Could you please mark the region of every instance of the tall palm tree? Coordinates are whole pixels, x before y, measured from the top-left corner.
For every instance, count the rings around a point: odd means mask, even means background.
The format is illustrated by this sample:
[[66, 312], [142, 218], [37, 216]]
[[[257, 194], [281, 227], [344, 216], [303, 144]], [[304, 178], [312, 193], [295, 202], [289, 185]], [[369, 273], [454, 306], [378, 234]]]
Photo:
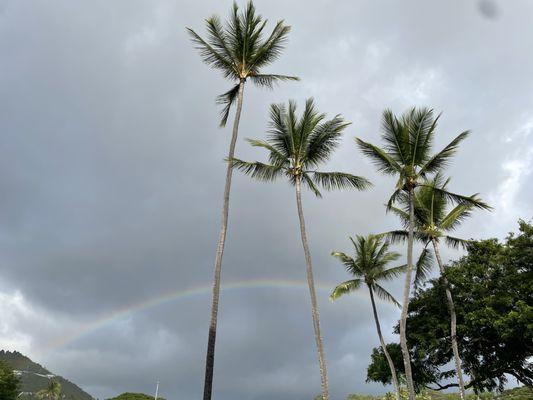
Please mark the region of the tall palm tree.
[[248, 162], [233, 158], [233, 166], [253, 178], [263, 181], [272, 181], [283, 175], [295, 186], [296, 198], [302, 244], [305, 255], [307, 278], [311, 300], [311, 309], [321, 377], [322, 393], [323, 400], [329, 400], [328, 380], [321, 332], [311, 256], [308, 243], [301, 197], [302, 186], [309, 188], [317, 197], [321, 197], [319, 187], [329, 190], [351, 188], [362, 190], [367, 188], [372, 184], [364, 178], [341, 172], [320, 172], [316, 169], [328, 160], [339, 143], [343, 131], [348, 125], [339, 114], [330, 120], [325, 120], [325, 115], [316, 110], [313, 100], [309, 99], [306, 103], [304, 112], [299, 119], [296, 115], [296, 104], [291, 100], [287, 108], [282, 104], [272, 105], [270, 109], [270, 128], [266, 141], [258, 140], [249, 140], [252, 146], [261, 147], [269, 151], [269, 163]]
[[[398, 177], [395, 189], [387, 204], [390, 208], [402, 193], [406, 194], [409, 207], [409, 216], [407, 248], [407, 269], [404, 286], [402, 309], [400, 321], [400, 340], [405, 370], [406, 381], [410, 400], [415, 400], [415, 389], [413, 383], [409, 352], [406, 339], [406, 322], [410, 296], [413, 265], [414, 220], [414, 190], [421, 185], [424, 178], [443, 169], [448, 163], [457, 150], [460, 142], [468, 136], [469, 132], [465, 131], [460, 134], [439, 152], [433, 155], [431, 153], [438, 120], [440, 116], [435, 117], [432, 109], [422, 108], [412, 108], [399, 117], [395, 116], [390, 110], [384, 110], [382, 125], [384, 146], [381, 148], [357, 138], [356, 141], [362, 152], [374, 162], [380, 172]], [[435, 188], [447, 198], [458, 199], [468, 202], [468, 198], [456, 195], [445, 190]]]
[[[243, 101], [244, 87], [248, 79], [257, 86], [271, 88], [278, 82], [299, 79], [292, 76], [262, 73], [262, 69], [270, 64], [280, 56], [285, 45], [290, 28], [279, 20], [270, 34], [266, 38], [264, 32], [267, 21], [257, 14], [253, 3], [249, 1], [244, 12], [240, 12], [235, 2], [229, 19], [224, 26], [218, 16], [214, 16], [206, 20], [206, 24], [208, 36], [205, 40], [192, 29], [187, 29], [204, 62], [210, 66], [222, 72], [223, 76], [235, 83], [230, 90], [217, 97], [217, 102], [223, 106], [221, 113], [220, 127], [226, 126], [232, 104], [237, 103], [228, 155], [230, 161], [234, 156]], [[211, 313], [206, 360], [204, 391], [204, 400], [210, 400], [212, 395], [215, 349], [221, 268], [228, 223], [229, 202], [232, 176], [231, 160], [227, 166], [223, 201], [221, 226], [215, 259]]]
[[37, 398], [44, 400], [59, 400], [61, 396], [61, 385], [58, 381], [54, 379], [50, 379], [47, 388], [41, 390], [36, 393]]
[[[450, 201], [442, 192], [447, 190], [449, 179], [444, 180], [442, 174], [438, 173], [415, 191], [414, 202], [415, 226], [415, 237], [426, 246], [432, 244], [435, 253], [437, 262], [445, 287], [447, 303], [450, 316], [450, 336], [461, 400], [465, 398], [465, 388], [456, 334], [457, 320], [453, 298], [450, 286], [445, 274], [445, 268], [440, 255], [439, 245], [442, 240], [451, 247], [456, 248], [461, 247], [466, 248], [468, 241], [448, 234], [456, 229], [462, 221], [469, 217], [474, 207], [488, 210], [492, 208], [480, 200], [477, 193], [468, 197], [469, 201], [461, 201], [448, 211], [447, 207]], [[401, 220], [406, 229], [409, 224], [408, 204], [405, 195], [400, 195], [399, 202], [404, 208], [391, 207], [391, 211], [395, 213]], [[394, 241], [406, 239], [408, 231], [400, 230], [388, 232], [387, 236]]]
[[348, 273], [354, 276], [354, 279], [343, 282], [335, 287], [330, 296], [330, 300], [335, 300], [340, 297], [351, 292], [358, 290], [363, 284], [367, 286], [371, 301], [375, 323], [379, 340], [390, 369], [393, 383], [397, 396], [397, 400], [400, 400], [400, 389], [394, 365], [392, 359], [389, 354], [382, 334], [374, 297], [374, 292], [381, 299], [394, 304], [400, 307], [400, 305], [390, 293], [379, 284], [380, 281], [393, 279], [406, 270], [406, 265], [390, 268], [386, 268], [389, 263], [396, 260], [400, 257], [399, 253], [389, 251], [389, 243], [376, 235], [370, 235], [366, 237], [360, 236], [356, 236], [356, 240], [350, 237], [352, 243], [355, 251], [355, 259], [342, 252], [333, 252], [332, 255], [341, 261]]

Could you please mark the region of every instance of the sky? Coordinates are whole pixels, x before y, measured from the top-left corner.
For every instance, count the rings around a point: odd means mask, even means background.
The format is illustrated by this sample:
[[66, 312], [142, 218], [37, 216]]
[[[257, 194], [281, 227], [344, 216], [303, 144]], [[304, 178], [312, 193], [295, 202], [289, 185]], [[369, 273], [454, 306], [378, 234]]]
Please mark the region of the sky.
[[[126, 391], [153, 393], [159, 379], [161, 395], [169, 399], [201, 398], [210, 304], [210, 287], [218, 229], [230, 128], [219, 129], [216, 96], [231, 87], [221, 74], [204, 65], [187, 36], [186, 26], [204, 35], [204, 19], [214, 14], [227, 17], [232, 4], [228, 1], [124, 0], [91, 2], [0, 0], [0, 337], [0, 348], [20, 351], [102, 400]], [[265, 160], [263, 152], [250, 147], [243, 139], [266, 137], [269, 104], [295, 99], [301, 108], [306, 98], [314, 97], [319, 110], [331, 116], [341, 114], [352, 123], [325, 170], [339, 170], [367, 177], [376, 185], [371, 191], [327, 193], [321, 200], [305, 193], [303, 200], [315, 270], [332, 397], [340, 400], [350, 393], [382, 393], [391, 388], [364, 382], [372, 348], [379, 345], [366, 292], [332, 302], [327, 301], [330, 288], [349, 277], [330, 253], [334, 250], [351, 252], [348, 236], [397, 228], [398, 222], [383, 206], [395, 182], [380, 175], [355, 147], [354, 136], [379, 144], [381, 113], [387, 107], [400, 114], [411, 106], [428, 106], [442, 113], [435, 144], [437, 150], [467, 128], [472, 131], [448, 169], [451, 190], [466, 194], [478, 193], [495, 211], [475, 213], [456, 233], [465, 238], [503, 237], [517, 228], [517, 220], [533, 218], [533, 52], [532, 2], [526, 0], [374, 1], [255, 1], [258, 11], [273, 24], [281, 18], [293, 27], [283, 56], [264, 71], [300, 76], [301, 81], [282, 84], [272, 91], [246, 86], [237, 157], [248, 160]], [[217, 400], [311, 399], [321, 391], [293, 188], [283, 181], [263, 185], [236, 172], [233, 183], [228, 236], [223, 268], [214, 389]], [[398, 341], [392, 332], [400, 310], [380, 302], [378, 308], [387, 341]], [[401, 281], [386, 285], [400, 298]], [[445, 260], [457, 258], [461, 253], [443, 250]]]

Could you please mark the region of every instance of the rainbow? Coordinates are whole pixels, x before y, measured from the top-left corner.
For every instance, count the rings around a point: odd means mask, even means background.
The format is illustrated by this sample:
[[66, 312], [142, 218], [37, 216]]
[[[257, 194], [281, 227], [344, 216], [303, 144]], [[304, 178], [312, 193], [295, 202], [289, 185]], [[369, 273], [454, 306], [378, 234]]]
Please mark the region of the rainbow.
[[[166, 292], [152, 298], [139, 301], [119, 308], [104, 314], [100, 317], [94, 320], [80, 325], [75, 329], [55, 339], [45, 346], [43, 353], [47, 354], [63, 347], [113, 322], [147, 309], [167, 303], [191, 298], [204, 295], [211, 293], [212, 285], [203, 285], [200, 286]], [[235, 282], [223, 283], [221, 287], [221, 291], [256, 289], [308, 289], [307, 281], [289, 280], [257, 279], [252, 279]], [[335, 285], [316, 284], [316, 289], [322, 292], [330, 292]]]

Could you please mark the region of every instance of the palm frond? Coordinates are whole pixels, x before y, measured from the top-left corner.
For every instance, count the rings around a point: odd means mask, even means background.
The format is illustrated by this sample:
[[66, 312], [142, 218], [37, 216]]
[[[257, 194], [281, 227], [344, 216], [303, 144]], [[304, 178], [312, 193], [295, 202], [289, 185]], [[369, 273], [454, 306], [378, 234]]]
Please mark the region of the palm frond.
[[232, 158], [234, 159], [228, 161], [232, 163], [232, 167], [255, 179], [268, 182], [274, 180], [280, 176], [283, 170], [281, 166], [265, 164], [260, 162], [247, 162], [236, 158]]
[[363, 154], [370, 158], [371, 160], [378, 169], [380, 171], [387, 174], [396, 174], [400, 172], [402, 168], [393, 158], [381, 149], [377, 147], [358, 138], [356, 138], [356, 142]]
[[388, 211], [392, 213], [397, 216], [400, 220], [401, 224], [406, 228], [408, 227], [410, 218], [409, 213], [397, 207], [392, 206], [388, 208]]
[[439, 227], [443, 230], [447, 231], [451, 231], [457, 228], [460, 224], [462, 222], [470, 216], [472, 211], [472, 206], [468, 204], [460, 203], [447, 213], [440, 221]]
[[248, 76], [254, 84], [258, 86], [267, 88], [272, 89], [276, 83], [287, 81], [299, 81], [299, 77], [292, 76], [273, 74], [255, 74]]
[[231, 108], [237, 98], [240, 86], [240, 84], [237, 84], [228, 91], [217, 97], [216, 102], [220, 105], [224, 105], [220, 113], [221, 116], [220, 127], [226, 126], [230, 111]]
[[355, 291], [360, 288], [361, 284], [363, 283], [362, 279], [354, 279], [352, 280], [346, 281], [336, 286], [333, 290], [330, 296], [330, 300], [333, 301], [344, 295], [345, 295], [351, 292]]
[[414, 166], [420, 165], [428, 159], [429, 145], [432, 141], [432, 138], [436, 125], [437, 119], [433, 118], [433, 110], [427, 108], [413, 109], [409, 112], [409, 116], [406, 124], [409, 128], [410, 146], [412, 150], [411, 158], [411, 165]]
[[439, 172], [430, 180], [427, 180], [414, 191], [414, 206], [415, 222], [423, 230], [427, 227], [438, 225], [439, 222], [442, 218], [444, 216], [447, 204], [446, 198], [434, 190], [435, 187], [440, 187], [444, 189], [449, 181], [449, 179], [445, 181]]
[[294, 143], [285, 123], [287, 112], [284, 104], [272, 104], [270, 107], [270, 114], [268, 136], [268, 142], [281, 153], [288, 158], [292, 157], [294, 153]]
[[388, 213], [393, 206], [398, 200], [400, 198], [404, 195], [403, 190], [404, 189], [398, 188], [393, 192], [386, 205], [386, 209]]
[[335, 190], [350, 189], [365, 190], [373, 185], [365, 178], [341, 172], [312, 172], [314, 182], [328, 191]]
[[466, 250], [471, 242], [471, 240], [461, 239], [456, 237], [448, 236], [448, 235], [444, 237], [444, 238], [447, 245], [455, 249], [460, 248], [462, 248]]
[[303, 181], [308, 188], [314, 193], [316, 197], [321, 198], [322, 198], [322, 194], [321, 193], [313, 181], [306, 172], [302, 174], [303, 180]]
[[221, 55], [228, 61], [231, 62], [235, 72], [237, 71], [236, 66], [234, 62], [235, 58], [232, 52], [228, 46], [228, 39], [225, 32], [219, 17], [217, 16], [213, 16], [207, 19], [206, 22], [208, 34], [208, 41], [214, 50], [215, 50]]
[[457, 204], [462, 204], [470, 206], [473, 208], [477, 208], [485, 210], [492, 210], [492, 207], [482, 201], [477, 197], [478, 193], [471, 196], [466, 196], [457, 194], [438, 187], [434, 187], [433, 190], [440, 195], [444, 197], [450, 201]]
[[304, 111], [299, 119], [294, 125], [294, 129], [293, 133], [295, 136], [295, 140], [298, 144], [296, 154], [302, 165], [307, 165], [306, 158], [307, 149], [309, 145], [309, 139], [313, 132], [321, 121], [325, 118], [325, 114], [318, 112], [315, 106], [313, 97], [306, 100]]
[[389, 251], [390, 243], [389, 241], [383, 241], [383, 237], [379, 235], [370, 235], [366, 238], [369, 245], [369, 264], [374, 266], [372, 273], [375, 279], [379, 279], [383, 278], [386, 279], [386, 265], [393, 261], [397, 260], [400, 256], [399, 252]]
[[246, 139], [253, 147], [259, 147], [264, 148], [269, 151], [269, 160], [271, 164], [280, 166], [288, 163], [287, 156], [281, 152], [271, 144], [265, 141], [256, 139]]
[[333, 151], [338, 146], [342, 134], [346, 127], [350, 125], [350, 123], [345, 121], [339, 114], [330, 120], [320, 124], [310, 133], [306, 151], [306, 162], [308, 166], [317, 166], [321, 163], [327, 161]]
[[257, 50], [250, 60], [250, 69], [254, 71], [271, 63], [277, 59], [281, 54], [287, 41], [287, 37], [291, 29], [291, 27], [284, 24], [283, 20], [277, 21], [277, 23], [269, 37], [265, 41], [265, 42], [259, 45]]
[[380, 299], [384, 300], [384, 301], [392, 303], [399, 307], [401, 307], [401, 305], [388, 291], [378, 284], [374, 283], [371, 287], [372, 287], [372, 289]]
[[429, 159], [421, 169], [420, 168], [419, 175], [424, 176], [432, 173], [437, 172], [447, 166], [451, 158], [456, 152], [458, 149], [460, 142], [464, 140], [470, 133], [469, 131], [465, 131], [460, 134], [446, 146], [438, 153]]
[[382, 129], [383, 133], [382, 138], [385, 142], [384, 149], [393, 159], [401, 165], [405, 165], [409, 163], [410, 157], [410, 146], [409, 142], [408, 129], [405, 129], [399, 122], [390, 109], [386, 109], [383, 113], [382, 124]]
[[287, 132], [291, 139], [293, 147], [291, 156], [295, 161], [301, 159], [301, 152], [300, 154], [301, 146], [301, 138], [297, 131], [298, 118], [296, 115], [297, 103], [293, 100], [289, 100], [284, 122]]
[[224, 54], [222, 54], [214, 48], [191, 28], [186, 28], [197, 50], [199, 50], [201, 58], [206, 64], [222, 71], [225, 78], [229, 78], [238, 79], [238, 75], [235, 70], [233, 61]]
[[267, 22], [263, 20], [261, 15], [256, 15], [256, 10], [252, 0], [250, 0], [247, 4], [246, 8], [241, 17], [243, 36], [243, 67], [245, 67], [249, 59], [255, 54], [258, 43], [261, 39], [263, 30]]
[[344, 266], [348, 273], [358, 276], [362, 275], [360, 270], [356, 264], [354, 259], [346, 254], [342, 252], [332, 252], [331, 255], [339, 260]]
[[408, 232], [405, 230], [391, 230], [393, 231], [389, 231], [378, 234], [380, 236], [384, 238], [392, 244], [395, 244], [400, 243], [406, 241], [408, 236]]
[[229, 20], [227, 22], [225, 31], [227, 39], [234, 55], [235, 59], [242, 63], [245, 58], [245, 37], [244, 33], [246, 29], [243, 21], [243, 17], [239, 13], [238, 5], [235, 1], [233, 5]]
[[414, 282], [415, 288], [417, 288], [426, 281], [429, 277], [429, 275], [433, 266], [434, 261], [432, 253], [428, 248], [424, 248], [421, 253], [419, 257], [415, 266], [415, 277]]
[[[407, 268], [406, 264], [398, 266], [389, 268], [390, 269], [383, 269], [376, 277], [376, 279], [381, 280], [381, 279], [386, 280], [391, 280], [406, 272]], [[398, 254], [399, 257], [399, 253], [395, 253]], [[398, 258], [397, 256], [396, 259]]]

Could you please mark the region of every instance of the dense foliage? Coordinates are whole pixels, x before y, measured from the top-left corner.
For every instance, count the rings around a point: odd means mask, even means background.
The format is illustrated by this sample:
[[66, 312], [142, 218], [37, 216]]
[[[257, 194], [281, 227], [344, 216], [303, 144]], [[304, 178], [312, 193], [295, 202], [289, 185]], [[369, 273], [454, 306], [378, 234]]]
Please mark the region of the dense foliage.
[[[4, 362], [15, 371], [19, 371], [20, 375], [17, 376], [20, 380], [19, 392], [25, 393], [18, 396], [18, 400], [36, 400], [38, 392], [48, 387], [50, 383], [50, 377], [59, 382], [61, 389], [61, 399], [66, 400], [93, 400], [91, 396], [76, 385], [60, 376], [53, 374], [42, 366], [34, 362], [29, 358], [18, 352], [0, 351], [0, 363]], [[1, 396], [0, 400], [4, 400]]]
[[20, 380], [18, 378], [14, 373], [13, 370], [6, 362], [0, 361], [0, 400], [12, 400], [16, 399], [19, 393]]
[[41, 390], [36, 393], [36, 397], [40, 400], [59, 400], [62, 396], [62, 390], [61, 385], [58, 381], [54, 379], [50, 379], [46, 388]]
[[[154, 396], [147, 395], [142, 393], [133, 393], [127, 392], [113, 398], [107, 400], [154, 400]], [[163, 398], [159, 397], [158, 400], [166, 400]]]
[[[510, 234], [502, 244], [496, 238], [468, 244], [468, 254], [445, 269], [454, 295], [458, 320], [457, 337], [462, 351], [463, 369], [472, 378], [467, 386], [477, 391], [502, 389], [507, 380], [506, 374], [512, 376], [522, 383], [529, 386], [533, 385], [533, 373], [531, 359], [533, 355], [533, 254], [533, 225], [520, 220], [518, 235]], [[410, 306], [408, 320], [408, 341], [418, 388], [434, 386], [438, 389], [454, 386], [454, 384], [443, 385], [440, 381], [454, 376], [455, 372], [446, 368], [452, 359], [449, 334], [446, 305], [442, 300], [444, 296], [444, 287], [441, 279], [434, 279], [426, 287], [416, 292]], [[368, 369], [368, 380], [390, 383], [386, 361], [379, 349], [374, 349], [371, 364]], [[399, 371], [403, 370], [400, 355], [395, 345], [390, 345], [389, 352], [395, 354], [394, 361]]]
[[[488, 392], [484, 392], [479, 394], [467, 393], [465, 397], [468, 400], [531, 400], [533, 397], [533, 393], [532, 389], [525, 387], [519, 387], [507, 390], [506, 390], [498, 394]], [[429, 390], [419, 394], [416, 396], [416, 400], [459, 400], [459, 395], [456, 393], [444, 393]], [[349, 395], [346, 400], [388, 400], [392, 398], [390, 393], [384, 396], [378, 396], [354, 394]], [[402, 391], [402, 400], [406, 397], [406, 392]]]

